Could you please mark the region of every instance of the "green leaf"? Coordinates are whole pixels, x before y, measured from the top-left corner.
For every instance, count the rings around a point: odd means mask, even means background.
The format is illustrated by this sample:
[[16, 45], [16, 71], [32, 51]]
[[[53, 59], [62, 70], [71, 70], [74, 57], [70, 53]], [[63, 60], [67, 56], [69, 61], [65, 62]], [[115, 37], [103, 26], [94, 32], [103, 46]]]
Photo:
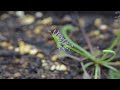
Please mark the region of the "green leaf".
[[98, 64], [95, 64], [95, 74], [94, 79], [98, 79], [100, 74], [100, 68]]
[[60, 43], [59, 39], [56, 35], [52, 35], [53, 38], [57, 46], [57, 48], [61, 48], [62, 47]]
[[111, 54], [109, 53], [113, 54], [113, 56], [104, 62], [109, 62], [113, 60], [115, 58], [116, 54], [116, 52], [112, 50], [103, 50], [104, 53]]
[[110, 79], [120, 79], [120, 71], [117, 71], [109, 70], [109, 73]]
[[[107, 50], [111, 50], [115, 47], [118, 42], [120, 38], [120, 31], [117, 36], [111, 45]], [[101, 60], [105, 59], [108, 54], [107, 52], [106, 54], [104, 54], [101, 58]]]
[[93, 62], [88, 62], [90, 63], [86, 63], [85, 66], [86, 69], [90, 66], [94, 64]]
[[[95, 57], [93, 56], [87, 51], [76, 43], [71, 40], [68, 36], [67, 33], [70, 31], [74, 31], [74, 27], [71, 25], [67, 25], [62, 28], [62, 33], [64, 37], [71, 45], [75, 47], [75, 48], [68, 47], [72, 49], [70, 50], [77, 51], [77, 53], [80, 52], [78, 53], [82, 55], [85, 56], [91, 60], [93, 60], [94, 62]], [[75, 50], [76, 47], [77, 50]]]
[[106, 64], [104, 64], [102, 65], [114, 71], [118, 71], [118, 70], [110, 65]]

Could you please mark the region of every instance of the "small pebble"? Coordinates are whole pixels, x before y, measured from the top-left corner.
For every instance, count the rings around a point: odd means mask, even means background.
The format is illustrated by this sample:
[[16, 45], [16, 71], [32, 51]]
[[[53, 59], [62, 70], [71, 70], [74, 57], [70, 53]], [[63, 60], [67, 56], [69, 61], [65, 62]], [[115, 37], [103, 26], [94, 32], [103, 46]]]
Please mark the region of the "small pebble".
[[24, 51], [25, 53], [29, 53], [32, 47], [31, 45], [25, 45]]
[[63, 73], [67, 75], [68, 73], [68, 71], [66, 71]]
[[58, 64], [57, 66], [56, 64], [56, 70], [61, 71], [66, 71], [67, 69], [67, 67], [66, 66], [62, 64], [63, 65]]
[[120, 31], [120, 29], [114, 29], [113, 32], [114, 35], [118, 35], [118, 34]]
[[14, 74], [14, 77], [20, 77], [21, 75], [22, 74], [18, 72]]
[[100, 27], [100, 26], [102, 23], [102, 19], [101, 18], [97, 18], [94, 23], [94, 24], [96, 27]]
[[20, 19], [20, 23], [23, 25], [27, 25], [31, 24], [35, 21], [35, 17], [31, 15], [27, 15], [21, 18]]
[[96, 36], [100, 35], [100, 32], [98, 31], [94, 31], [94, 35]]
[[120, 21], [118, 19], [114, 21], [113, 25], [112, 25], [114, 29], [119, 29], [120, 27]]
[[102, 35], [99, 35], [99, 39], [103, 39], [102, 40], [105, 38], [104, 35], [100, 34]]
[[62, 20], [62, 22], [72, 22], [72, 18], [68, 15], [66, 15]]
[[41, 18], [43, 15], [43, 13], [41, 12], [36, 12], [35, 15], [37, 18]]
[[22, 41], [20, 41], [19, 44], [19, 50], [20, 54], [25, 54], [25, 43]]
[[42, 63], [42, 66], [45, 67], [49, 65], [45, 62], [46, 63]]
[[96, 30], [96, 31], [89, 32], [91, 33], [89, 34], [91, 37], [98, 36], [100, 35], [100, 31]]
[[46, 76], [42, 74], [41, 77], [43, 78], [47, 77]]
[[48, 17], [48, 18], [43, 19], [40, 23], [44, 25], [51, 25], [53, 20], [52, 17]]
[[26, 68], [28, 66], [28, 62], [24, 62], [22, 65], [22, 68]]
[[66, 71], [67, 69], [68, 68], [64, 65], [60, 65], [60, 66], [59, 70], [62, 71]]
[[85, 26], [85, 20], [83, 19], [79, 19], [79, 25], [81, 28]]
[[50, 69], [52, 71], [54, 71], [56, 69], [56, 65], [52, 65]]
[[8, 47], [9, 46], [8, 42], [3, 42], [1, 43], [0, 44], [2, 47]]
[[34, 33], [37, 34], [41, 34], [42, 31], [44, 27], [42, 26], [38, 26], [34, 29]]
[[24, 11], [16, 11], [16, 16], [20, 17], [24, 17], [25, 14]]
[[51, 59], [53, 61], [57, 61], [58, 60], [58, 56], [57, 55], [53, 55]]
[[8, 46], [9, 51], [10, 50], [13, 50], [14, 48], [14, 47], [10, 45], [11, 46]]
[[43, 59], [43, 60], [40, 61], [43, 63], [45, 63], [47, 61]]
[[60, 64], [59, 64], [57, 65], [56, 66], [56, 70], [58, 70], [59, 72], [60, 68]]
[[19, 47], [15, 48], [15, 52], [19, 52], [19, 48], [17, 48]]
[[107, 32], [108, 28], [108, 26], [106, 25], [102, 25], [98, 28], [104, 33]]
[[29, 54], [34, 55], [38, 53], [38, 50], [37, 49], [33, 49], [31, 50], [30, 50]]
[[44, 67], [44, 69], [49, 70], [50, 69], [50, 65], [48, 64], [47, 63]]
[[38, 56], [36, 57], [40, 58], [44, 58], [44, 55], [40, 53], [36, 55]]

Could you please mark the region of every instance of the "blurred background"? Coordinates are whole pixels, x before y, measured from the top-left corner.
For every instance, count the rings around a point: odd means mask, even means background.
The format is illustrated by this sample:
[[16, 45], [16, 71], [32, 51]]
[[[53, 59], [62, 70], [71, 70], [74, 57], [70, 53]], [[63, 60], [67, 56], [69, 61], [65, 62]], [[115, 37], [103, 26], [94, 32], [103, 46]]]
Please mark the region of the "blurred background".
[[[1, 11], [0, 14], [0, 78], [3, 79], [83, 79], [83, 72], [80, 71], [81, 66], [80, 62], [77, 61], [73, 59], [66, 57], [62, 57], [64, 58], [57, 57], [60, 55], [55, 43], [53, 40], [52, 35], [47, 31], [56, 29], [61, 30], [61, 26], [62, 27], [68, 24], [73, 26], [77, 28], [78, 29], [74, 33], [70, 34], [71, 39], [80, 45], [84, 48], [89, 51], [89, 48], [86, 42], [83, 34], [80, 29], [80, 22], [84, 21], [85, 30], [86, 34], [89, 38], [91, 41], [94, 50], [102, 50], [107, 48], [112, 42], [115, 36], [116, 36], [120, 29], [119, 24], [114, 22], [116, 16], [115, 11]], [[101, 78], [109, 78], [109, 75], [108, 70], [105, 69], [103, 74]], [[92, 67], [88, 70], [91, 75], [94, 73]], [[71, 52], [73, 56], [76, 56], [81, 59], [81, 56]]]

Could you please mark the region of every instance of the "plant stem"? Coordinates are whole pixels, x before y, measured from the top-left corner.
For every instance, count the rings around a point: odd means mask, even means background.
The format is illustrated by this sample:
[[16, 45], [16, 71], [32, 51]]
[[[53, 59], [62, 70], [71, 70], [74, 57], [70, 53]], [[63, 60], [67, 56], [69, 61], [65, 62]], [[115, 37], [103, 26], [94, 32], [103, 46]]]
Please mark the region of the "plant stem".
[[99, 78], [100, 68], [98, 64], [95, 64], [95, 74], [94, 79], [98, 79]]
[[[107, 50], [111, 50], [115, 47], [118, 42], [120, 38], [120, 32], [119, 32], [115, 40], [114, 40], [112, 44]], [[108, 54], [107, 52], [106, 54], [104, 54], [100, 60], [104, 60]]]
[[69, 25], [62, 28], [62, 33], [65, 39], [76, 48], [85, 54], [86, 54], [86, 56], [92, 59], [95, 59], [95, 57], [94, 57], [88, 52], [77, 44], [75, 43], [68, 37], [67, 32], [69, 31], [73, 31], [75, 29], [71, 26]]
[[66, 55], [71, 58], [76, 60], [77, 61], [81, 62], [85, 60], [85, 58], [83, 59], [81, 59], [72, 55], [68, 54]]
[[119, 71], [117, 69], [113, 67], [109, 64], [107, 63], [105, 63], [102, 65], [114, 71]]
[[116, 61], [118, 62], [110, 62], [107, 64], [114, 66], [120, 66], [120, 61]]
[[[84, 49], [70, 39], [67, 34], [68, 31], [72, 31], [75, 29], [70, 25], [68, 25], [62, 28], [62, 33], [65, 39], [71, 44], [72, 44], [72, 46], [76, 47], [75, 48], [72, 48], [71, 46], [65, 44], [64, 46], [72, 50], [73, 51], [74, 51], [79, 54], [86, 57], [87, 58], [91, 60], [95, 63], [100, 64], [101, 64], [105, 63], [99, 60], [96, 60], [96, 58]], [[78, 49], [74, 49], [76, 48], [77, 48]]]
[[83, 75], [84, 79], [91, 79], [91, 78], [87, 71], [86, 70], [86, 69], [82, 61], [81, 64], [81, 65], [84, 72], [84, 77]]
[[93, 54], [94, 52], [93, 53], [93, 48], [91, 42], [86, 33], [84, 28], [81, 28], [81, 30], [85, 39], [87, 43], [91, 53]]
[[115, 58], [116, 54], [117, 53], [111, 50], [103, 50], [104, 53], [109, 53], [113, 54], [113, 56], [107, 60], [105, 60], [105, 62], [109, 62], [113, 60]]

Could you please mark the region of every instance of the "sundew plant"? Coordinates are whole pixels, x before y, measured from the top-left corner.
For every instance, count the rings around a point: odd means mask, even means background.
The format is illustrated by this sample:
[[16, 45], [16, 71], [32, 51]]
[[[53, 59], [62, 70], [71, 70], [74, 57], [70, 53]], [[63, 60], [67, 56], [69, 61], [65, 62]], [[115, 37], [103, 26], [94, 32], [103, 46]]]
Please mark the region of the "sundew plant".
[[[96, 79], [100, 79], [101, 73], [101, 66], [102, 66], [117, 72], [118, 70], [112, 65], [114, 65], [113, 63], [115, 62], [111, 62], [115, 59], [116, 55], [116, 52], [113, 50], [116, 45], [118, 42], [120, 38], [120, 31], [117, 36], [111, 45], [106, 49], [101, 51], [101, 53], [98, 54], [101, 54], [102, 53], [102, 56], [100, 57], [96, 57], [96, 55], [94, 55], [83, 48], [72, 40], [70, 38], [68, 35], [68, 32], [73, 32], [75, 31], [75, 27], [74, 27], [71, 25], [65, 25], [61, 30], [62, 34], [60, 34], [57, 32], [58, 33], [53, 32], [52, 35], [53, 38], [57, 46], [57, 48], [60, 48], [58, 49], [62, 48], [62, 50], [68, 49], [72, 51], [81, 55], [86, 58], [84, 61], [86, 60], [89, 61], [85, 63], [84, 68], [85, 70], [82, 71], [88, 70], [86, 69], [89, 68], [92, 64], [94, 67], [94, 77], [92, 78]], [[61, 41], [65, 40], [65, 42], [64, 43]], [[112, 57], [109, 57], [110, 56]]]
[[[70, 46], [73, 47], [64, 37], [60, 32], [58, 32], [60, 31], [55, 29], [52, 34], [52, 36], [56, 44], [57, 48], [64, 51], [65, 52], [70, 51], [70, 49], [66, 46]], [[51, 31], [50, 30], [50, 32], [51, 32]]]

